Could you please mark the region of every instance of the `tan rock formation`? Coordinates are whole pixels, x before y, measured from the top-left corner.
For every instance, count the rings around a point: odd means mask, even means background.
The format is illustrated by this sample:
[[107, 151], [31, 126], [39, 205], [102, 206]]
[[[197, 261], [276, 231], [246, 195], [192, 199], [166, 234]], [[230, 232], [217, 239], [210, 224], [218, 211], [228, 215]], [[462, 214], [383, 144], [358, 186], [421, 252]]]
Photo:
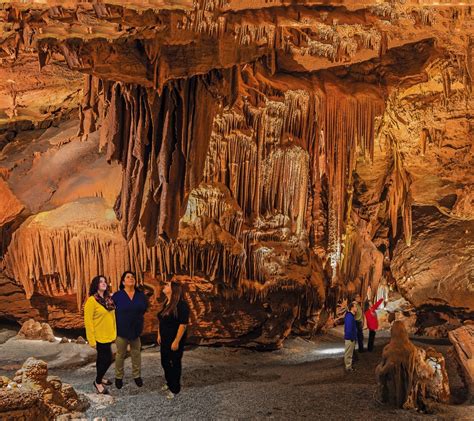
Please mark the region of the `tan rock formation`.
[[20, 201], [16, 198], [9, 188], [5, 181], [0, 178], [0, 196], [2, 200], [0, 204], [0, 226], [10, 222], [18, 216], [24, 208]]
[[460, 370], [466, 386], [472, 398], [474, 391], [474, 325], [470, 323], [449, 332], [449, 338], [454, 347], [456, 358], [459, 364]]
[[22, 367], [15, 375], [14, 381], [4, 381], [0, 387], [0, 417], [7, 419], [28, 419], [49, 420], [65, 414], [78, 417], [89, 405], [85, 399], [79, 396], [70, 384], [63, 384], [57, 376], [48, 376], [48, 365], [43, 361], [30, 357], [25, 362]]
[[56, 340], [53, 332], [50, 326], [46, 323], [40, 323], [32, 319], [28, 319], [23, 325], [17, 335], [18, 338], [23, 339], [39, 339], [50, 342], [55, 342]]
[[414, 214], [414, 231], [412, 245], [408, 247], [402, 243], [397, 244], [391, 264], [392, 271], [397, 281], [397, 285], [406, 299], [418, 307], [425, 305], [433, 308], [446, 306], [454, 310], [458, 308], [469, 316], [474, 310], [474, 263], [473, 259], [474, 253], [474, 223], [470, 221], [461, 221], [441, 215], [434, 207], [417, 208]]
[[450, 394], [449, 385], [443, 356], [432, 348], [425, 350], [414, 346], [410, 341], [403, 322], [395, 321], [392, 325], [390, 342], [383, 350], [381, 363], [376, 368], [382, 401], [400, 408], [425, 410], [430, 401], [441, 402], [448, 402]]
[[[382, 275], [393, 280], [418, 313], [435, 308], [447, 322], [440, 328], [430, 325], [431, 333], [444, 332], [472, 314], [471, 241], [474, 132], [472, 124], [474, 19], [468, 5], [431, 5], [418, 1], [395, 2], [244, 0], [64, 2], [7, 2], [0, 12], [0, 73], [8, 76], [0, 87], [0, 125], [1, 137], [0, 172], [11, 193], [26, 207], [0, 224], [1, 284], [0, 315], [25, 319], [25, 307], [14, 308], [9, 294], [18, 298], [54, 326], [73, 327], [82, 325], [80, 312], [91, 278], [99, 272], [109, 277], [115, 289], [122, 270], [134, 269], [150, 295], [159, 298], [159, 282], [174, 275], [186, 283], [195, 326], [191, 336], [197, 342], [241, 343], [277, 347], [290, 331], [311, 332], [336, 319], [343, 302], [356, 293], [376, 290]], [[440, 210], [430, 221], [419, 216], [426, 205]], [[446, 266], [439, 240], [455, 248]], [[20, 129], [56, 125], [38, 136]], [[77, 104], [79, 121], [62, 122]], [[52, 92], [41, 109], [42, 92]], [[77, 85], [84, 80], [80, 104]], [[37, 56], [41, 72], [31, 66]], [[151, 331], [154, 314], [146, 323]]]

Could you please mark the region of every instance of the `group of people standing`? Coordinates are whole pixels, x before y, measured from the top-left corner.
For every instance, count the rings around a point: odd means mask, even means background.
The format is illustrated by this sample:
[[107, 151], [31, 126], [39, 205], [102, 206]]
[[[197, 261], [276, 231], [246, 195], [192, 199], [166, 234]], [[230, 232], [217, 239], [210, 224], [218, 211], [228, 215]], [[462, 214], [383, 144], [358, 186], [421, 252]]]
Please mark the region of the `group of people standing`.
[[[123, 388], [124, 368], [124, 360], [129, 346], [132, 365], [132, 373], [135, 383], [139, 387], [143, 386], [143, 380], [141, 376], [141, 336], [144, 324], [144, 315], [148, 308], [148, 301], [146, 295], [140, 290], [134, 273], [128, 270], [122, 274], [118, 291], [112, 295], [109, 284], [105, 276], [101, 275], [95, 277], [90, 284], [89, 296], [84, 307], [84, 317], [87, 339], [90, 345], [97, 349], [96, 372], [96, 377], [93, 384], [98, 394], [108, 394], [107, 386], [113, 383], [104, 377], [113, 360], [112, 351], [112, 343], [116, 344], [115, 369], [115, 385], [117, 389]], [[161, 360], [166, 382], [162, 388], [170, 399], [180, 392], [181, 364], [186, 338], [186, 332], [189, 316], [189, 309], [183, 298], [182, 286], [173, 280], [164, 285], [163, 290], [166, 300], [164, 307], [158, 314], [158, 324], [157, 341], [160, 346]]]
[[363, 312], [361, 304], [361, 298], [359, 294], [355, 296], [355, 300], [349, 303], [347, 311], [344, 318], [344, 338], [345, 342], [344, 363], [346, 371], [354, 371], [353, 364], [355, 353], [356, 340], [358, 343], [358, 353], [365, 352], [364, 345], [364, 337], [363, 333], [364, 321], [364, 315], [369, 333], [367, 349], [371, 353], [373, 350], [375, 338], [378, 327], [378, 322], [376, 310], [385, 301], [381, 297], [376, 303], [371, 306], [367, 300]]

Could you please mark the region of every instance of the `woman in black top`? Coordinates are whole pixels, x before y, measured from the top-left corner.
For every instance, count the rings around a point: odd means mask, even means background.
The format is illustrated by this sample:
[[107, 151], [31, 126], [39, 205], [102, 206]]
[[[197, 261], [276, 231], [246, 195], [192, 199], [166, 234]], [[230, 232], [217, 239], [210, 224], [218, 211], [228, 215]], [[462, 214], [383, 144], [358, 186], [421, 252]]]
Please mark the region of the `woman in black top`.
[[180, 392], [181, 362], [183, 354], [186, 336], [186, 332], [189, 316], [189, 309], [182, 297], [182, 287], [177, 281], [172, 281], [167, 283], [163, 289], [163, 292], [166, 297], [166, 302], [162, 311], [158, 313], [159, 327], [157, 334], [157, 341], [160, 345], [161, 357], [161, 363], [164, 370], [166, 383], [161, 390], [168, 390], [167, 398], [171, 399]]

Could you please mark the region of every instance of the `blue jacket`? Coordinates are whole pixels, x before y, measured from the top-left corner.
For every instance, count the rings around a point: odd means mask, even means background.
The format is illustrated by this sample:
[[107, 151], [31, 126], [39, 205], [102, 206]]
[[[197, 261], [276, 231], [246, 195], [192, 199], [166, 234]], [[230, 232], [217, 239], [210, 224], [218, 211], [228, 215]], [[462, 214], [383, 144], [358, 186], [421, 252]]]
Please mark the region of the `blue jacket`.
[[142, 333], [144, 322], [144, 314], [148, 306], [147, 298], [143, 292], [136, 290], [132, 301], [124, 290], [120, 290], [113, 294], [112, 298], [116, 306], [115, 312], [117, 329], [117, 336], [131, 340], [138, 338]]
[[349, 311], [347, 311], [344, 318], [344, 339], [347, 340], [355, 341], [357, 338], [357, 328], [355, 318], [353, 314]]

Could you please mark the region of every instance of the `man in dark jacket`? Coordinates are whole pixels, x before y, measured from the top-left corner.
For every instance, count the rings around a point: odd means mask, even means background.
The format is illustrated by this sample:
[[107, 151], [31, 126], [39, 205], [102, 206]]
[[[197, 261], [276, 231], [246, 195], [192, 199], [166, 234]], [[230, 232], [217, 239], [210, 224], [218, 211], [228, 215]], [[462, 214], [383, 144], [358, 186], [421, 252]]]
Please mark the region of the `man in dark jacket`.
[[344, 359], [345, 367], [346, 371], [355, 371], [352, 367], [352, 363], [355, 346], [355, 342], [357, 339], [357, 328], [355, 319], [355, 315], [357, 310], [355, 302], [351, 302], [348, 307], [348, 310], [345, 315], [344, 322], [344, 330], [345, 348]]

